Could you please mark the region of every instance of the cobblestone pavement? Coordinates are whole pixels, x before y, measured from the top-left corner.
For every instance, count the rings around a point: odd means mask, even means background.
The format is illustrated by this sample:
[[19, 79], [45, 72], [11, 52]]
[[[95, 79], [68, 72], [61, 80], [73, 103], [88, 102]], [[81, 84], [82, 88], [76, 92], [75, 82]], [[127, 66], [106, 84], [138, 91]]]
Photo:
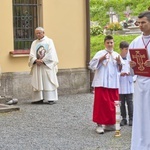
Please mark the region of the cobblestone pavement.
[[97, 134], [95, 131], [96, 124], [92, 122], [92, 112], [93, 98], [93, 94], [87, 93], [85, 94], [81, 94], [61, 96], [60, 95], [59, 100], [55, 105], [41, 104], [31, 104], [29, 100], [25, 102], [20, 102], [16, 105], [20, 107], [20, 111], [15, 111], [8, 113], [0, 113], [0, 150], [130, 150], [131, 132], [131, 127], [125, 125], [121, 130], [121, 137], [115, 137], [115, 132], [106, 132], [102, 135]]

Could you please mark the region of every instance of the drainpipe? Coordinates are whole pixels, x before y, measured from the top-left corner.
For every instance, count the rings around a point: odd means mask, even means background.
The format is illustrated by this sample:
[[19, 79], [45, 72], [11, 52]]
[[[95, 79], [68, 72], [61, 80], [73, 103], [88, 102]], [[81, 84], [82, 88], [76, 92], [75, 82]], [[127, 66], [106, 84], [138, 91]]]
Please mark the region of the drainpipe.
[[89, 5], [90, 1], [89, 3], [90, 0], [85, 0], [86, 2], [86, 51], [87, 49], [86, 58], [86, 66], [88, 69], [88, 65], [90, 60], [90, 3]]
[[[86, 2], [86, 65], [87, 69], [89, 69], [88, 66], [89, 66], [90, 56], [90, 0], [85, 0]], [[91, 86], [91, 85], [93, 78], [93, 73], [90, 69], [90, 92], [94, 91], [93, 90]]]

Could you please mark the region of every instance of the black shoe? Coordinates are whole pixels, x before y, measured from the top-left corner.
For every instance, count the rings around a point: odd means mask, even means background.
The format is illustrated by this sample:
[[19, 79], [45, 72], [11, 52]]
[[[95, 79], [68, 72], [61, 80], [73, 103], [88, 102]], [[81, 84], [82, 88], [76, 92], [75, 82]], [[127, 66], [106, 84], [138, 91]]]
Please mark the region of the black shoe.
[[51, 105], [56, 104], [56, 102], [54, 101], [48, 101], [48, 104]]
[[37, 101], [31, 102], [31, 104], [43, 104], [43, 100], [41, 100]]
[[127, 120], [126, 119], [122, 119], [120, 125], [121, 126], [127, 125]]
[[132, 126], [132, 119], [130, 119], [129, 122], [129, 126]]

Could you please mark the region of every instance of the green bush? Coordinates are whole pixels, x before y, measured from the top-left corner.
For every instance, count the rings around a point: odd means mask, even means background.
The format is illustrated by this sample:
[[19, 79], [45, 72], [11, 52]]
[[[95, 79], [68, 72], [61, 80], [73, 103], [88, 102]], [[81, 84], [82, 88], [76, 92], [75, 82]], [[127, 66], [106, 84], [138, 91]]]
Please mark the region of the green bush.
[[102, 27], [103, 27], [109, 23], [109, 16], [108, 14], [110, 7], [113, 7], [114, 10], [119, 17], [120, 22], [121, 21], [126, 20], [126, 15], [125, 17], [124, 11], [126, 11], [126, 7], [129, 6], [132, 12], [130, 18], [135, 17], [141, 12], [147, 10], [150, 5], [149, 1], [140, 0], [136, 1], [138, 0], [90, 0], [90, 20], [93, 21], [98, 21]]
[[116, 23], [111, 23], [107, 26], [107, 30], [109, 30], [113, 31], [114, 30], [115, 31], [122, 30], [122, 28], [121, 23], [120, 25], [117, 21]]
[[[100, 50], [101, 50], [105, 49], [104, 44], [104, 39], [105, 35], [100, 35], [96, 36], [91, 36], [90, 46], [91, 54], [91, 59], [95, 54], [95, 53], [99, 51]], [[129, 43], [136, 37], [139, 35], [113, 35], [114, 41], [114, 50], [119, 53], [120, 53], [119, 45], [121, 41], [127, 41]]]
[[90, 27], [90, 34], [94, 36], [97, 35], [99, 35], [103, 33], [103, 30], [101, 26], [99, 25], [94, 25]]

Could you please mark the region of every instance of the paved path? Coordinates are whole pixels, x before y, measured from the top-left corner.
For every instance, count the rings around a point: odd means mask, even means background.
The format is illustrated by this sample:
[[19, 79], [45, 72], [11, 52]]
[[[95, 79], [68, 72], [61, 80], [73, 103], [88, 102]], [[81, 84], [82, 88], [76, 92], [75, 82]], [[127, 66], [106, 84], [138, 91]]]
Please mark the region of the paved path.
[[8, 113], [0, 113], [0, 150], [130, 150], [131, 131], [131, 127], [127, 126], [123, 127], [121, 131], [122, 137], [114, 137], [115, 132], [107, 132], [102, 135], [96, 134], [95, 129], [96, 125], [91, 121], [92, 116], [93, 94], [87, 93], [89, 94], [81, 94], [66, 96], [60, 96], [58, 103], [53, 105], [43, 104], [39, 105], [31, 104], [29, 100], [25, 103], [21, 103], [21, 102], [16, 105], [20, 107], [20, 111], [16, 111]]

